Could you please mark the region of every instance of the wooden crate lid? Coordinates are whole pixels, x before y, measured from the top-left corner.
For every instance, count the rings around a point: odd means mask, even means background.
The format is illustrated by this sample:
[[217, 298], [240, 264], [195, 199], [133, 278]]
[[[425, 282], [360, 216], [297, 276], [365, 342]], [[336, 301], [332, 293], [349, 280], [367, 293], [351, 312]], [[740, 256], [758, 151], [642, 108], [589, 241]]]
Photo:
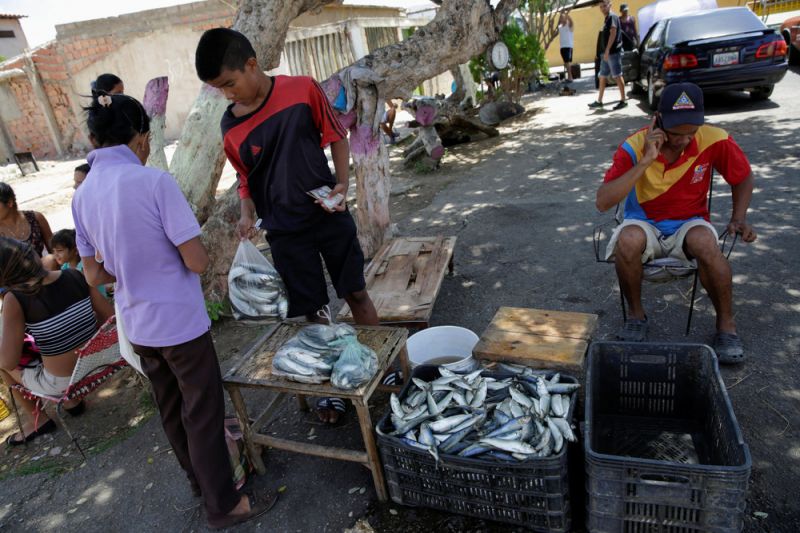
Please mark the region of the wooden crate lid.
[[597, 315], [592, 314], [523, 308], [501, 307], [481, 337], [473, 352], [476, 357], [492, 360], [518, 363], [539, 368], [567, 368], [580, 369], [583, 365], [583, 360], [589, 340], [597, 325]]

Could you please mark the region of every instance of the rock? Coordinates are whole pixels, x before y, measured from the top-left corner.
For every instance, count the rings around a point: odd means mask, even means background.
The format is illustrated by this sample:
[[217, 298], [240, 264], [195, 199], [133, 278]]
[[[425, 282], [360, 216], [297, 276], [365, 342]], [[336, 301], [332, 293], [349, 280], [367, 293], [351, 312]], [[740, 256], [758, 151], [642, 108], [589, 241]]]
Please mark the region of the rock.
[[55, 447], [54, 447], [50, 450], [49, 455], [53, 456], [60, 455], [62, 451], [62, 448], [57, 446]]
[[366, 519], [362, 518], [357, 521], [355, 525], [351, 528], [346, 528], [343, 533], [374, 533], [374, 529], [372, 527]]

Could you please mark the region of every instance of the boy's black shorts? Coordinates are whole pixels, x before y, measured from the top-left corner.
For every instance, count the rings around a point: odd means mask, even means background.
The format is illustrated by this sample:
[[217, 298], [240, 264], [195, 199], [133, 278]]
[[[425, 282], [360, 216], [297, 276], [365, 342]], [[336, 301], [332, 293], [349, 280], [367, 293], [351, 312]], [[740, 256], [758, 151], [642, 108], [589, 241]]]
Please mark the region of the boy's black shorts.
[[341, 212], [326, 215], [309, 228], [298, 232], [285, 233], [268, 232], [267, 239], [270, 245], [273, 261], [286, 287], [289, 299], [288, 317], [293, 317], [314, 313], [329, 302], [326, 282], [323, 270], [321, 257], [324, 261], [336, 293], [341, 298], [365, 288], [364, 267], [364, 256], [358, 240], [355, 222], [349, 212]]
[[573, 48], [560, 48], [560, 53], [563, 61], [566, 62], [572, 62], [573, 50]]

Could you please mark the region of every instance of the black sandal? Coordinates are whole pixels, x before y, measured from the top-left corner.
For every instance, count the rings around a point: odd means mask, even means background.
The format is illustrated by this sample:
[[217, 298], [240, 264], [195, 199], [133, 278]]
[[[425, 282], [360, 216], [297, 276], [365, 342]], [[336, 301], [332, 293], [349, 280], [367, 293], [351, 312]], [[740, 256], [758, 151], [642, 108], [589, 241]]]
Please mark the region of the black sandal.
[[38, 428], [20, 440], [13, 439], [16, 435], [22, 435], [18, 432], [9, 436], [6, 441], [7, 446], [17, 446], [25, 444], [44, 434], [54, 431], [57, 427], [53, 420], [49, 420]]
[[337, 412], [338, 416], [335, 422], [330, 422], [325, 419], [326, 424], [332, 427], [338, 426], [342, 423], [346, 409], [346, 402], [340, 398], [329, 397], [327, 398], [320, 398], [317, 402], [316, 407], [318, 414], [322, 411], [332, 411]]

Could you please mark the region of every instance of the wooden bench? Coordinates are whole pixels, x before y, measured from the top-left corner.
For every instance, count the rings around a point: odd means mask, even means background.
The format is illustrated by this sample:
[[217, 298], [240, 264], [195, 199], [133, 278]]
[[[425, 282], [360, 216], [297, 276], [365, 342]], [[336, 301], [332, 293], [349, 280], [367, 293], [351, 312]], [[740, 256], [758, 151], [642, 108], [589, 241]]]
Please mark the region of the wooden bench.
[[[381, 323], [397, 325], [410, 325], [424, 328], [428, 327], [434, 304], [439, 293], [446, 269], [452, 274], [453, 268], [453, 259], [456, 237], [402, 237], [393, 239], [384, 244], [367, 267], [365, 271], [366, 287], [375, 306]], [[352, 322], [353, 318], [349, 306], [345, 305], [337, 316], [340, 321]]]

